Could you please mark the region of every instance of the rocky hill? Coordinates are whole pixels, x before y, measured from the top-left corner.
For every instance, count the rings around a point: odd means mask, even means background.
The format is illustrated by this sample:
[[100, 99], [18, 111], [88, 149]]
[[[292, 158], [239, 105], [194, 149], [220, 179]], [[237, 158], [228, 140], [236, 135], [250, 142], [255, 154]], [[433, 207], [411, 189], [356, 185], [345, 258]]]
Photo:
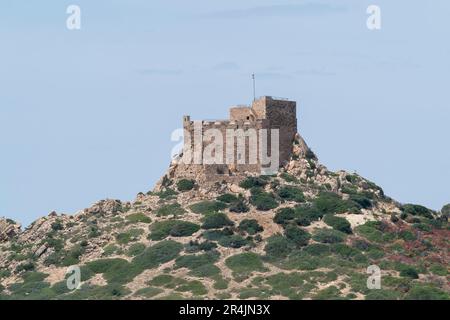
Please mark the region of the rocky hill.
[[[74, 215], [52, 213], [38, 220], [22, 231], [20, 225], [10, 220], [0, 220], [0, 299], [263, 299], [450, 299], [449, 253], [450, 229], [448, 224], [449, 206], [444, 207], [442, 212], [436, 212], [419, 205], [401, 204], [386, 196], [380, 187], [358, 175], [342, 171], [331, 172], [321, 164], [310, 150], [302, 153], [301, 141], [295, 141], [293, 159], [275, 176], [243, 176], [238, 184], [222, 181], [208, 184], [185, 178], [180, 174], [164, 177], [153, 191], [139, 194], [134, 201], [104, 200]], [[78, 290], [69, 290], [66, 283], [68, 266], [80, 266], [82, 285]], [[381, 269], [381, 289], [367, 289], [367, 267], [375, 265]]]

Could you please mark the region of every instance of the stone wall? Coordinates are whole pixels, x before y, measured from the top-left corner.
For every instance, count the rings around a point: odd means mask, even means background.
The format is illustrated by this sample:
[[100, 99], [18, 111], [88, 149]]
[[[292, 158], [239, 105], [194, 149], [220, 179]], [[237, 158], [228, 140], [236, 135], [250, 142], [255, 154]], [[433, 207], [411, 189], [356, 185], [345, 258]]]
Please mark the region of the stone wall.
[[292, 153], [292, 143], [297, 132], [296, 103], [295, 101], [279, 100], [275, 100], [269, 97], [265, 97], [265, 114], [266, 118], [270, 123], [270, 128], [278, 128], [280, 131], [280, 165], [290, 160]]
[[[184, 116], [183, 123], [185, 134], [185, 147], [184, 156], [190, 153], [186, 150], [191, 150], [190, 157], [198, 167], [201, 162], [207, 174], [232, 175], [241, 172], [261, 172], [261, 166], [259, 154], [260, 129], [279, 129], [279, 142], [280, 166], [288, 162], [292, 154], [292, 144], [297, 131], [296, 102], [276, 99], [269, 97], [263, 97], [254, 101], [251, 107], [230, 107], [230, 120], [206, 121], [191, 121], [190, 116]], [[249, 133], [251, 137], [245, 137], [244, 155], [238, 152], [239, 139], [230, 140], [229, 130], [240, 130]], [[211, 145], [215, 138], [206, 135], [207, 131], [214, 136], [220, 133], [224, 140], [223, 150], [212, 150]], [[222, 152], [221, 156], [217, 155], [217, 160], [222, 159], [220, 164], [203, 159], [204, 150], [216, 157], [216, 152]], [[258, 162], [250, 163], [249, 155], [256, 152]], [[249, 129], [254, 129], [256, 133], [255, 137]], [[270, 133], [269, 131], [268, 140], [270, 151]], [[227, 161], [231, 156], [234, 160], [233, 162]], [[196, 140], [201, 147], [197, 147]], [[186, 173], [190, 170], [185, 167]], [[234, 154], [229, 154], [232, 149]]]
[[252, 108], [248, 107], [234, 107], [230, 108], [230, 120], [232, 121], [241, 120], [246, 121], [244, 120], [251, 121], [255, 121], [257, 118], [256, 114], [253, 112]]

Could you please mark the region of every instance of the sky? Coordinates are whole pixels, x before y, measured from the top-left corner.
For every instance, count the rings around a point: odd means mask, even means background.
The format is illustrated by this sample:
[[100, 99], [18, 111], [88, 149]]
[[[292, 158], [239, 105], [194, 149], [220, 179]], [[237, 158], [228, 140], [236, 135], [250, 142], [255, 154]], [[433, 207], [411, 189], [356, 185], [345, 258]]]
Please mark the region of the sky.
[[[182, 126], [182, 115], [189, 114], [194, 119], [227, 118], [229, 105], [250, 104], [253, 96], [251, 74], [256, 73], [256, 92], [258, 96], [269, 95], [297, 100], [298, 130], [325, 166], [332, 170], [354, 171], [382, 186], [386, 194], [403, 203], [418, 203], [437, 210], [450, 201], [450, 124], [449, 85], [450, 81], [450, 2], [445, 0], [426, 1], [404, 0], [316, 0], [312, 1], [226, 0], [163, 0], [44, 0], [40, 1], [1, 0], [0, 7], [0, 214], [26, 225], [54, 210], [60, 213], [74, 213], [103, 198], [116, 198], [125, 201], [133, 200], [138, 192], [148, 192], [168, 168], [172, 148], [179, 142], [170, 141], [171, 133]], [[68, 30], [66, 25], [68, 5], [78, 5], [81, 10], [81, 30]], [[368, 5], [378, 5], [381, 10], [381, 30], [369, 30], [366, 25]]]

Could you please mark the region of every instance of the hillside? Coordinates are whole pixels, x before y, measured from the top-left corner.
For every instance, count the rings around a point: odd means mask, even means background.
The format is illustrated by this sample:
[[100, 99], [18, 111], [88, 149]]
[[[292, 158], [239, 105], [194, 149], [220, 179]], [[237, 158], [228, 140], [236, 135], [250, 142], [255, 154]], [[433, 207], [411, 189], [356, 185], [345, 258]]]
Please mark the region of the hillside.
[[[300, 141], [296, 141], [292, 161], [275, 176], [243, 176], [239, 184], [221, 182], [199, 185], [198, 181], [186, 179], [180, 175], [173, 177], [165, 176], [153, 191], [139, 194], [134, 201], [104, 200], [74, 215], [52, 213], [37, 220], [23, 231], [13, 220], [0, 220], [0, 299], [270, 299], [450, 299], [449, 253], [450, 229], [448, 224], [449, 206], [444, 207], [442, 212], [436, 212], [419, 205], [401, 204], [386, 196], [380, 187], [358, 175], [341, 171], [332, 173], [319, 163], [312, 151], [301, 152]], [[66, 285], [66, 270], [71, 265], [80, 265], [83, 284], [80, 289], [71, 292]], [[381, 290], [367, 289], [367, 268], [370, 264], [379, 266], [382, 272]]]

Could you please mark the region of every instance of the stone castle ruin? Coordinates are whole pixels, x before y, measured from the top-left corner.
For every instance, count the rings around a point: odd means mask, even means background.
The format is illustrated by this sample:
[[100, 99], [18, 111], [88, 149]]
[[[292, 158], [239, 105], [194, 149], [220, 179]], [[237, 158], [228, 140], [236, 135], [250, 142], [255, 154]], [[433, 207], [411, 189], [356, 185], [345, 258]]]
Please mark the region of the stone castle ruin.
[[[282, 166], [289, 162], [292, 156], [294, 141], [304, 142], [297, 133], [296, 102], [268, 96], [264, 96], [253, 101], [252, 106], [231, 106], [228, 120], [207, 120], [194, 121], [188, 116], [183, 116], [184, 142], [183, 152], [173, 161], [169, 175], [173, 175], [194, 178], [198, 180], [214, 180], [221, 179], [230, 180], [226, 177], [238, 176], [243, 173], [272, 174]], [[203, 175], [203, 179], [199, 179], [199, 175]]]

